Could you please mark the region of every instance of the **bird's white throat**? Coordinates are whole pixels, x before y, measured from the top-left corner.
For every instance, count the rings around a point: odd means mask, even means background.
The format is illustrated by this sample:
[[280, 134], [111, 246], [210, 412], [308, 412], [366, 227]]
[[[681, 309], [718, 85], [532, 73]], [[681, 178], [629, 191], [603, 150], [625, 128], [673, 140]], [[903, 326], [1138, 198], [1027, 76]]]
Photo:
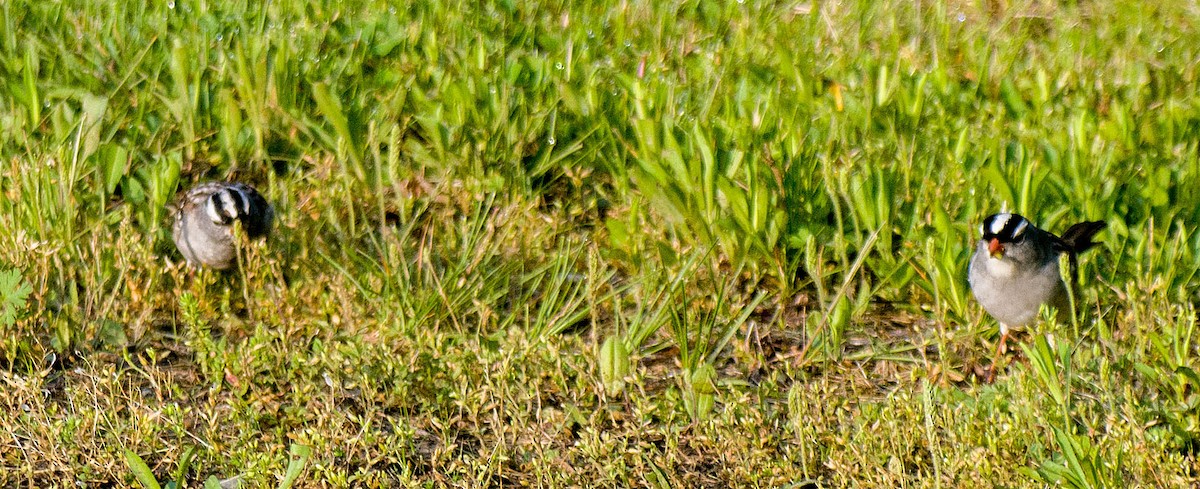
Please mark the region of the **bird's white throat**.
[[1016, 268], [1012, 260], [1008, 260], [1003, 257], [995, 257], [989, 256], [985, 263], [989, 273], [995, 277], [1000, 278], [1010, 278], [1015, 274]]

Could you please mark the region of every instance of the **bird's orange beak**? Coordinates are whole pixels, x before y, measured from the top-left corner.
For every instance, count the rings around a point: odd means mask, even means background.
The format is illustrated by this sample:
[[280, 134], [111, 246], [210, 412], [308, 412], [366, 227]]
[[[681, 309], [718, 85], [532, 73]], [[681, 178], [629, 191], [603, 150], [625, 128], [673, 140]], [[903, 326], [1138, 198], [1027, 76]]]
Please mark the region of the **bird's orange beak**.
[[997, 238], [992, 238], [988, 245], [989, 254], [994, 258], [998, 258], [1003, 257], [1004, 253], [1004, 247]]

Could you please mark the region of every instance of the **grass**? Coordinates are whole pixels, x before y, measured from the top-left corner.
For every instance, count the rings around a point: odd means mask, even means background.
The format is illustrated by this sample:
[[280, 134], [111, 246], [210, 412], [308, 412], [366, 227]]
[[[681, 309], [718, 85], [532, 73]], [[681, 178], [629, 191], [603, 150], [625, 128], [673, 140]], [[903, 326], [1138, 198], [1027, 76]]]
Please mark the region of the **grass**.
[[[1200, 435], [1196, 252], [1200, 245], [1200, 94], [1197, 7], [1192, 4], [993, 2], [650, 3], [498, 2], [462, 6], [428, 2], [159, 2], [82, 5], [18, 1], [0, 6], [0, 354], [0, 485], [282, 486], [931, 487], [1158, 487], [1196, 484]], [[1029, 329], [993, 385], [979, 380], [989, 363], [997, 328], [969, 296], [964, 272], [980, 219], [1005, 205], [1053, 232], [1085, 218], [1109, 221], [1102, 245], [1082, 259], [1078, 322], [1044, 321]], [[194, 182], [228, 179], [254, 183], [279, 210], [275, 234], [247, 248], [242, 270], [226, 273], [188, 271], [170, 240], [165, 205]]]

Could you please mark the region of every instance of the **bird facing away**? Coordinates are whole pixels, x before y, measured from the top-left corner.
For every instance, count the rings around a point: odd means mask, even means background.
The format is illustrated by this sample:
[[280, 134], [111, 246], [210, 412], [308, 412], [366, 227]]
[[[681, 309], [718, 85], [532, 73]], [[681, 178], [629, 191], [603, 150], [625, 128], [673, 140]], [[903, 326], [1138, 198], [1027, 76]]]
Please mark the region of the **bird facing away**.
[[242, 183], [208, 182], [194, 187], [172, 206], [174, 218], [172, 236], [177, 247], [192, 267], [205, 267], [220, 270], [228, 269], [237, 261], [237, 244], [234, 239], [234, 223], [240, 223], [246, 237], [252, 239], [264, 237], [270, 232], [274, 217], [274, 208], [252, 187]]
[[[997, 348], [996, 359], [1002, 353], [1011, 329], [1027, 325], [1036, 319], [1041, 305], [1047, 304], [1056, 308], [1061, 319], [1067, 316], [1069, 309], [1068, 287], [1074, 287], [1074, 283], [1064, 284], [1060, 270], [1060, 255], [1068, 253], [1071, 269], [1070, 277], [1074, 280], [1078, 254], [1095, 246], [1092, 237], [1107, 226], [1104, 221], [1086, 221], [1073, 225], [1060, 237], [1034, 226], [1023, 216], [1007, 213], [999, 213], [986, 217], [981, 227], [981, 237], [969, 264], [968, 279], [973, 294], [987, 312], [999, 322], [1001, 335]], [[996, 362], [992, 362], [993, 373]]]

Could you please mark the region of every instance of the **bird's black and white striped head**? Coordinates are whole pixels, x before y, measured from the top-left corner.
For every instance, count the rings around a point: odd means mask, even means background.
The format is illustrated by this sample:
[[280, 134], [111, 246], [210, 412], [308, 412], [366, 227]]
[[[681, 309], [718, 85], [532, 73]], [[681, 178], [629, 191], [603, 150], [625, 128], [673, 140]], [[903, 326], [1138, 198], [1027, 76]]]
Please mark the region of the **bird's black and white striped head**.
[[224, 185], [210, 193], [204, 204], [205, 213], [214, 224], [226, 226], [230, 225], [236, 220], [243, 220], [252, 213], [251, 198], [239, 185]]
[[1053, 252], [1053, 236], [1035, 227], [1024, 216], [1002, 212], [986, 217], [981, 227], [981, 239], [978, 247], [981, 252], [985, 252], [992, 258], [1034, 263], [1038, 263]]
[[1017, 243], [1025, 238], [1027, 230], [1031, 227], [1029, 221], [1021, 215], [1008, 213], [996, 213], [985, 218], [981, 226], [982, 239], [990, 242], [994, 240], [1001, 244]]

